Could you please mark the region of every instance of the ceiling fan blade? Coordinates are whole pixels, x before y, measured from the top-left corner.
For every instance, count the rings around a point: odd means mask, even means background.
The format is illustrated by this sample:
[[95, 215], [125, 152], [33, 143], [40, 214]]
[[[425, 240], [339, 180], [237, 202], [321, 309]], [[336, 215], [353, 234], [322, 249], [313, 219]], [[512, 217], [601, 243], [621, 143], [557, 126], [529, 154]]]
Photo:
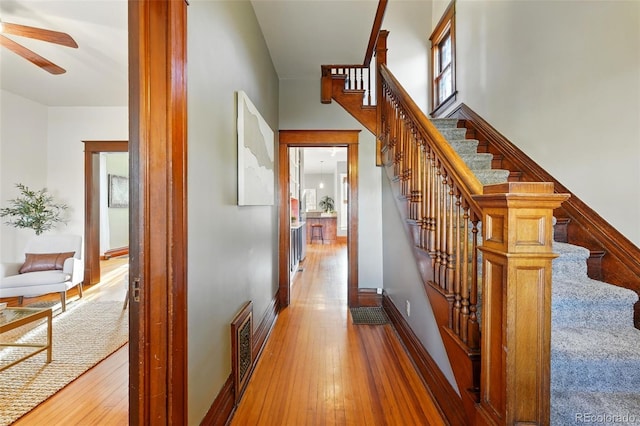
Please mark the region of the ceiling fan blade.
[[3, 22], [2, 23], [2, 32], [8, 34], [32, 38], [65, 46], [73, 48], [79, 47], [72, 37], [65, 33], [49, 30], [28, 26]]
[[36, 65], [52, 74], [62, 74], [66, 72], [66, 70], [58, 66], [41, 56], [10, 39], [0, 35], [0, 45], [5, 47]]

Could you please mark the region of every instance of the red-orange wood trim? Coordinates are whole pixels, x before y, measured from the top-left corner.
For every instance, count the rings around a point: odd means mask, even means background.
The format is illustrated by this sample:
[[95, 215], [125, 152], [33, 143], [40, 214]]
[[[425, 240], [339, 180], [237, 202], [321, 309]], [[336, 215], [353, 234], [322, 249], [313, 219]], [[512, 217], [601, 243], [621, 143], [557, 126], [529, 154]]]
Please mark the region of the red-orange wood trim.
[[186, 269], [187, 258], [186, 131], [186, 2], [180, 1], [129, 0], [129, 66], [130, 162], [130, 283], [140, 282], [139, 299], [132, 298], [130, 305], [130, 424], [183, 424], [187, 418], [187, 326]]
[[377, 42], [378, 38], [382, 25], [387, 6], [388, 0], [379, 0], [369, 41], [363, 64], [365, 67], [369, 67]]
[[361, 130], [279, 130], [279, 172], [278, 177], [279, 189], [278, 193], [279, 213], [279, 285], [280, 309], [287, 307], [290, 302], [290, 270], [289, 266], [290, 245], [289, 166], [289, 147], [347, 147], [347, 176], [349, 184], [348, 227], [348, 303], [349, 307], [358, 306], [358, 177], [358, 137]]
[[84, 145], [85, 159], [84, 193], [85, 199], [85, 210], [84, 227], [85, 231], [84, 242], [84, 263], [85, 267], [84, 284], [89, 285], [98, 283], [100, 279], [100, 191], [99, 179], [100, 181], [99, 154], [102, 152], [128, 152], [128, 141], [83, 141]]
[[101, 256], [100, 257], [101, 260], [107, 260], [113, 257], [117, 257], [121, 256], [128, 255], [129, 251], [128, 245], [124, 247], [121, 247], [108, 250]]
[[231, 374], [226, 381], [211, 407], [200, 423], [201, 426], [223, 426], [227, 424], [235, 409], [234, 392], [234, 382]]

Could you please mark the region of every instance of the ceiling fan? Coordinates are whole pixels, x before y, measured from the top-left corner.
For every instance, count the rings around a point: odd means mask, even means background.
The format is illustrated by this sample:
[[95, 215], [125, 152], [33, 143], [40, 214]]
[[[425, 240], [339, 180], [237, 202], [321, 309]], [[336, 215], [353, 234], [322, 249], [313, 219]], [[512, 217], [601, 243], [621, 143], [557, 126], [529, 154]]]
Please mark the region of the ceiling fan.
[[39, 28], [4, 22], [0, 20], [0, 45], [5, 47], [36, 65], [52, 74], [64, 74], [66, 70], [18, 43], [4, 36], [3, 34], [8, 34], [30, 38], [57, 44], [68, 47], [77, 48], [78, 46], [72, 37], [65, 33]]

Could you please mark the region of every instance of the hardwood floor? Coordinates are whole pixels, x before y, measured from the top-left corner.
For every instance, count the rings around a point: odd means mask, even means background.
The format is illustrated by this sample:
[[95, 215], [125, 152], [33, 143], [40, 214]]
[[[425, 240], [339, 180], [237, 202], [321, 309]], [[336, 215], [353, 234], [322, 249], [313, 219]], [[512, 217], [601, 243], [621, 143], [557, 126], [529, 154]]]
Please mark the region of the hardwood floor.
[[[307, 257], [301, 266], [304, 270], [294, 280], [291, 306], [281, 313], [231, 424], [239, 426], [260, 425], [440, 425], [444, 423], [428, 390], [420, 379], [391, 326], [374, 326], [352, 325], [347, 306], [347, 267], [346, 244], [326, 245], [307, 245]], [[128, 347], [125, 346], [16, 422], [15, 425], [126, 425], [128, 421]], [[111, 273], [119, 265], [110, 259], [103, 270], [103, 284], [86, 289], [85, 297], [123, 300], [126, 291], [122, 283], [122, 273]], [[55, 294], [36, 299], [25, 299], [25, 304], [44, 299], [56, 299]]]
[[[75, 380], [14, 423], [15, 426], [50, 425], [80, 426], [101, 425], [128, 425], [128, 345], [125, 346]], [[85, 289], [83, 299], [96, 300], [124, 300], [126, 289], [123, 283], [123, 278], [126, 270], [120, 267], [128, 262], [128, 258], [113, 258], [101, 263], [102, 278], [100, 283]], [[50, 300], [59, 300], [59, 296], [54, 294], [33, 298], [25, 298], [24, 307], [35, 302]], [[76, 300], [77, 294], [76, 290], [71, 290], [66, 303], [71, 304]], [[17, 305], [17, 298], [6, 299], [11, 307]]]
[[313, 244], [307, 246], [307, 257], [302, 265], [304, 271], [297, 274], [293, 284], [291, 305], [281, 313], [231, 423], [238, 426], [251, 425], [439, 425], [444, 423], [433, 399], [421, 380], [390, 325], [380, 326], [353, 325], [347, 307], [347, 269], [346, 246], [342, 244], [328, 245]]

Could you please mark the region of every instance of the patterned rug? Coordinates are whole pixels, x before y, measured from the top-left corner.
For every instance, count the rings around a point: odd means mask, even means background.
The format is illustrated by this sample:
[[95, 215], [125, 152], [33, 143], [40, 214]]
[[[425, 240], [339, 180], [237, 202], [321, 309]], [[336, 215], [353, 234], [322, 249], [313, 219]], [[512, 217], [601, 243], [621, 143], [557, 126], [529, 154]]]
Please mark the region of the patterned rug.
[[[51, 364], [46, 364], [46, 351], [19, 363], [0, 373], [0, 425], [10, 424], [65, 386], [93, 366], [128, 342], [128, 310], [123, 311], [121, 301], [84, 301], [80, 303], [67, 304], [67, 312], [60, 313], [53, 318], [53, 351]], [[29, 325], [0, 335], [0, 342], [46, 342], [46, 321], [34, 327]], [[22, 348], [5, 348], [0, 350], [0, 366], [6, 365], [24, 353]]]
[[389, 321], [382, 307], [360, 307], [356, 308], [350, 308], [353, 324], [360, 325], [383, 325], [389, 323]]

